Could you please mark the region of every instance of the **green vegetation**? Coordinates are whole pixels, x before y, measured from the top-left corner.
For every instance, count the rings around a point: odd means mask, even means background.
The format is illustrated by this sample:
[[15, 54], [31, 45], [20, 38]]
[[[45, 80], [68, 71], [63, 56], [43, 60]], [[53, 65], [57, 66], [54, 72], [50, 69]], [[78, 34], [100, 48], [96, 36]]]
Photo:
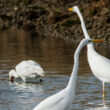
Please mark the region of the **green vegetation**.
[[65, 26], [70, 27], [74, 24], [74, 20], [68, 19], [70, 20], [66, 20], [63, 24], [62, 22], [62, 26]]
[[83, 8], [79, 8], [80, 11], [83, 12]]
[[24, 0], [25, 5], [27, 5], [31, 4], [33, 0]]
[[33, 0], [18, 0], [17, 6], [18, 5], [22, 2], [24, 2], [25, 5], [27, 5], [31, 4]]
[[45, 8], [38, 6], [33, 6], [32, 9], [35, 10], [39, 10], [37, 9], [43, 10]]
[[19, 4], [24, 0], [17, 0], [19, 1], [15, 4], [18, 6], [19, 6]]
[[59, 13], [62, 11], [60, 9], [56, 9], [56, 12]]
[[69, 19], [67, 20], [60, 25], [63, 26], [70, 27], [77, 23], [79, 24], [81, 22], [79, 20]]
[[92, 16], [96, 14], [97, 12], [95, 8], [93, 8], [89, 10], [89, 16]]

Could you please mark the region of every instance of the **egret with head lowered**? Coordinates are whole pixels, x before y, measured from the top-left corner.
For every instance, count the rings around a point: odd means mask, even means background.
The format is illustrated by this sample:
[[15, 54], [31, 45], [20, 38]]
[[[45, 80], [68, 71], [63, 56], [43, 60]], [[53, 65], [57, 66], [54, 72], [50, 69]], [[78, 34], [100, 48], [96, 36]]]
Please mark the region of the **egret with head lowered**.
[[[103, 95], [101, 96], [105, 97], [104, 88], [104, 83], [110, 83], [110, 60], [105, 57], [101, 55], [97, 52], [95, 51], [93, 43], [92, 43], [88, 45], [87, 46], [87, 56], [90, 67], [94, 75], [101, 81], [102, 81], [103, 89]], [[86, 36], [84, 37], [90, 39], [90, 37], [87, 31], [84, 21], [83, 17], [78, 7], [79, 6], [74, 6], [74, 7], [67, 10], [75, 12], [77, 13], [79, 17], [81, 22], [81, 26], [84, 34]]]
[[[14, 78], [21, 78], [25, 83], [26, 81], [26, 79], [29, 78], [37, 78], [41, 76], [44, 76], [44, 72], [41, 66], [36, 62], [32, 60], [26, 60], [28, 61], [24, 61], [20, 62], [17, 66], [16, 64], [15, 70], [11, 70], [9, 73], [9, 78], [11, 81], [12, 83], [14, 80]], [[42, 79], [39, 80], [42, 81]]]
[[75, 91], [77, 76], [78, 69], [79, 63], [79, 54], [83, 46], [84, 46], [93, 42], [103, 41], [101, 40], [95, 40], [87, 39], [83, 39], [80, 43], [75, 52], [74, 57], [74, 64], [71, 76], [67, 86], [65, 87], [67, 88], [65, 88], [59, 92], [47, 98], [37, 105], [33, 110], [71, 110], [71, 106], [75, 97]]

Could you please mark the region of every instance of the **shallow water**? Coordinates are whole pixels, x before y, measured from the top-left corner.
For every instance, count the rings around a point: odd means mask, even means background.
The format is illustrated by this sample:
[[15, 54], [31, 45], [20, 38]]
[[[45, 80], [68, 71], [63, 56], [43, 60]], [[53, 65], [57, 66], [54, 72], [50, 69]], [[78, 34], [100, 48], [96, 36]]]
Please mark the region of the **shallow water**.
[[[17, 30], [14, 28], [11, 29], [6, 31], [0, 32], [0, 110], [31, 110], [41, 101], [47, 97], [54, 94], [62, 89], [66, 86], [70, 76], [72, 70], [73, 64], [73, 55], [77, 45], [65, 40], [53, 38], [51, 37], [36, 37], [32, 35], [21, 30]], [[86, 47], [81, 51], [80, 58], [80, 63], [78, 77], [76, 93], [76, 98], [72, 105], [73, 109], [71, 110], [109, 110], [110, 108], [110, 84], [106, 84], [106, 99], [105, 101], [106, 105], [104, 108], [104, 103], [102, 99], [102, 86], [100, 81], [93, 76], [92, 72], [91, 72], [86, 59]], [[14, 83], [10, 83], [8, 79], [8, 72], [15, 67], [16, 64], [23, 60], [26, 60], [29, 59], [37, 61], [44, 69], [46, 73], [47, 74], [45, 78], [43, 78], [44, 82], [42, 83], [36, 82], [38, 83], [27, 83], [27, 84], [21, 81], [15, 81]], [[102, 47], [100, 48], [96, 47], [97, 51], [103, 55], [109, 58], [110, 58], [110, 49], [109, 49]]]

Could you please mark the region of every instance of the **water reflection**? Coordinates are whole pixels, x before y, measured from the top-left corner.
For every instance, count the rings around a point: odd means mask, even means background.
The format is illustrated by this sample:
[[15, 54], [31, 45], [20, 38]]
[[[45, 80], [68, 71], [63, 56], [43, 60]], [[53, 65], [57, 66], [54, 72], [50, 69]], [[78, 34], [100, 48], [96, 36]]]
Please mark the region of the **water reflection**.
[[[77, 44], [59, 39], [49, 37], [45, 37], [31, 36], [31, 34], [23, 31], [12, 28], [13, 29], [1, 32], [0, 33], [0, 110], [30, 110], [35, 107], [38, 103], [49, 96], [54, 94], [62, 89], [66, 86], [70, 76], [72, 70], [73, 64], [73, 55], [75, 50], [77, 46]], [[80, 62], [77, 87], [76, 95], [76, 99], [72, 106], [73, 106], [74, 110], [98, 110], [98, 108], [105, 108], [110, 109], [110, 98], [109, 92], [110, 84], [106, 84], [106, 107], [104, 107], [104, 104], [102, 98], [102, 86], [101, 82], [92, 75], [86, 59], [86, 47], [81, 51], [80, 58]], [[43, 83], [39, 83], [35, 84], [29, 83], [27, 84], [23, 82], [17, 82], [13, 83], [13, 84], [8, 81], [8, 71], [13, 68], [14, 68], [16, 64], [23, 60], [29, 60], [27, 59], [31, 59], [36, 61], [43, 67], [46, 72], [47, 76], [43, 79], [44, 81]], [[98, 52], [109, 58], [110, 58], [110, 50], [106, 48], [102, 47], [101, 48], [96, 48]]]
[[87, 109], [84, 110], [110, 110], [110, 108], [105, 105], [105, 106], [93, 108]]

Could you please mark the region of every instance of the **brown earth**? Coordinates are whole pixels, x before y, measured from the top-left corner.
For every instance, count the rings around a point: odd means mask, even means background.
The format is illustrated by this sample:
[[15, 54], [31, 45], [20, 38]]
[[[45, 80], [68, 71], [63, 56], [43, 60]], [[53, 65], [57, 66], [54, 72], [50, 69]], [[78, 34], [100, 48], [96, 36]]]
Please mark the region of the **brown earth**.
[[15, 26], [18, 28], [22, 28], [25, 30], [27, 30], [39, 35], [50, 36], [59, 37], [57, 38], [71, 39], [76, 42], [80, 40], [84, 37], [81, 27], [80, 22], [78, 17], [75, 13], [71, 12], [68, 12], [67, 9], [75, 5], [78, 5], [84, 17], [87, 27], [89, 33], [92, 39], [93, 38], [102, 38], [106, 39], [106, 40], [105, 45], [110, 46], [106, 42], [110, 42], [110, 1], [108, 0], [61, 0], [0, 0], [0, 29], [3, 30], [7, 29], [14, 25]]

